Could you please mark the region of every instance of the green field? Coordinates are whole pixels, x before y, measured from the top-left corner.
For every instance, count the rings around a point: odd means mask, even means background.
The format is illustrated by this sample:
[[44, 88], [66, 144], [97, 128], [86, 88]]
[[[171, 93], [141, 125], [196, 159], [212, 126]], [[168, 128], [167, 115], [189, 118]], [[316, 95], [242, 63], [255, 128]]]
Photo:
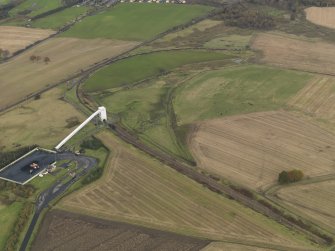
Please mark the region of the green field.
[[4, 250], [7, 240], [11, 233], [11, 229], [12, 229], [22, 208], [23, 204], [22, 202], [15, 202], [10, 205], [4, 205], [0, 203], [0, 250]]
[[0, 5], [4, 5], [9, 3], [12, 1], [10, 0], [0, 0]]
[[249, 65], [248, 66], [236, 67], [205, 73], [183, 85], [177, 91], [176, 97], [173, 103], [179, 125], [188, 124], [196, 121], [237, 114], [242, 114], [259, 111], [264, 111], [275, 110], [284, 106], [290, 97], [298, 92], [311, 79], [312, 75], [304, 73], [261, 66]]
[[163, 80], [154, 80], [145, 85], [127, 90], [122, 90], [104, 98], [100, 101], [107, 107], [108, 111], [113, 114], [117, 114], [121, 119], [122, 123], [128, 128], [136, 132], [136, 134], [149, 144], [159, 147], [175, 155], [186, 158], [190, 157], [185, 151], [176, 138], [173, 130], [170, 126], [170, 118], [167, 109], [169, 92], [174, 85]]
[[10, 11], [10, 16], [14, 16], [21, 13], [26, 11], [30, 11], [27, 15], [31, 17], [32, 17], [62, 6], [62, 1], [60, 0], [25, 0], [19, 5]]
[[153, 77], [177, 67], [187, 64], [208, 61], [226, 59], [232, 56], [218, 52], [196, 51], [171, 51], [169, 52], [158, 52], [150, 54], [135, 56], [115, 63], [100, 70], [87, 81], [84, 86], [85, 90], [91, 92], [99, 91], [129, 85], [135, 82], [152, 77]]
[[124, 40], [131, 40], [140, 41], [148, 39], [168, 29], [191, 20], [191, 19], [205, 14], [212, 9], [206, 6], [192, 5], [174, 5], [152, 4], [133, 4], [123, 3], [125, 4], [120, 4], [113, 8], [102, 12], [94, 16], [87, 17], [87, 18], [73, 27], [62, 35], [63, 36], [83, 38], [110, 38]]
[[88, 9], [87, 7], [72, 7], [48, 16], [44, 18], [41, 18], [36, 20], [31, 23], [31, 26], [37, 28], [54, 29], [58, 29], [75, 19], [77, 17], [85, 13]]

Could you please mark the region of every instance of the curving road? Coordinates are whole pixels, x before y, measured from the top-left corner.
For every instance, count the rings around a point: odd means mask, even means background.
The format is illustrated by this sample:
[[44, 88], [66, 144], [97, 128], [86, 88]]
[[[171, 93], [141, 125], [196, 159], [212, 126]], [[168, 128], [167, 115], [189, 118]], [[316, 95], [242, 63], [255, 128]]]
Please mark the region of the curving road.
[[75, 183], [78, 179], [84, 175], [90, 170], [95, 167], [97, 163], [96, 159], [90, 157], [82, 156], [77, 156], [72, 153], [58, 153], [56, 159], [57, 161], [62, 160], [66, 160], [73, 161], [77, 162], [76, 172], [77, 174], [74, 178], [64, 183], [62, 182], [69, 176], [65, 175], [61, 178], [52, 186], [46, 190], [41, 193], [38, 198], [35, 205], [35, 212], [32, 219], [23, 241], [20, 248], [20, 251], [25, 251], [27, 248], [27, 246], [39, 217], [43, 209], [47, 208], [50, 202], [63, 193]]

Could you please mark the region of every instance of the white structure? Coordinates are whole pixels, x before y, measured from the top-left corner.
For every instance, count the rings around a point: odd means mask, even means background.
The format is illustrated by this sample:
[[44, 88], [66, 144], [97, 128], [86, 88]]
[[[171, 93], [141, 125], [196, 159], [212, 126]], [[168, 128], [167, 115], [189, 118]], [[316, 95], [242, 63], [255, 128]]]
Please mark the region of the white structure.
[[68, 141], [78, 132], [87, 124], [95, 117], [98, 115], [99, 115], [101, 121], [106, 121], [107, 119], [107, 115], [106, 108], [104, 107], [99, 107], [97, 111], [95, 112], [81, 124], [72, 132], [58, 144], [55, 148], [57, 151]]

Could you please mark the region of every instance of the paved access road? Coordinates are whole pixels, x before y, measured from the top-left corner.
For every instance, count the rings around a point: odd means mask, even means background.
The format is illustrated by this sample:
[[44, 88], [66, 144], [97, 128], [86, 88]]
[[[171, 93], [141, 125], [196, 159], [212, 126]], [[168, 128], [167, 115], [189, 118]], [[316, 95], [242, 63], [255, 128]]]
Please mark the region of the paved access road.
[[72, 179], [64, 183], [62, 182], [69, 176], [65, 176], [61, 178], [52, 186], [40, 194], [36, 202], [35, 208], [35, 212], [30, 224], [23, 241], [20, 248], [20, 251], [25, 251], [27, 247], [30, 238], [32, 234], [39, 217], [43, 209], [47, 208], [50, 202], [63, 193], [75, 183], [80, 177], [84, 175], [90, 170], [95, 167], [97, 163], [96, 159], [90, 157], [82, 156], [77, 156], [72, 153], [57, 153], [57, 161], [62, 160], [66, 160], [73, 161], [77, 162], [76, 172], [76, 176]]

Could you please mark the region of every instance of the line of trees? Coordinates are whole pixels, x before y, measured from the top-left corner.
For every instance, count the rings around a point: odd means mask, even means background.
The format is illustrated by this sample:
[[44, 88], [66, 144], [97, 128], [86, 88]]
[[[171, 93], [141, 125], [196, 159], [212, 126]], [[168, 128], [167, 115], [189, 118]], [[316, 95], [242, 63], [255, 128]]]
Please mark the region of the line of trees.
[[278, 180], [279, 184], [286, 184], [301, 181], [304, 176], [303, 172], [301, 170], [293, 169], [295, 170], [287, 171], [282, 171], [278, 176]]
[[9, 164], [18, 158], [27, 153], [33, 149], [37, 147], [37, 145], [33, 145], [29, 146], [23, 147], [17, 149], [13, 151], [5, 152], [0, 152], [0, 168], [1, 168]]
[[51, 61], [49, 57], [47, 57], [41, 58], [43, 57], [39, 56], [31, 55], [30, 57], [30, 61], [34, 62], [38, 62], [42, 60], [43, 58], [43, 62], [46, 64], [47, 64]]
[[221, 13], [217, 15], [217, 18], [224, 20], [227, 25], [240, 27], [240, 28], [263, 29], [267, 30], [272, 28], [275, 26], [275, 22], [274, 18], [262, 10], [256, 9], [248, 9], [241, 5], [237, 4], [236, 5], [226, 6]]

